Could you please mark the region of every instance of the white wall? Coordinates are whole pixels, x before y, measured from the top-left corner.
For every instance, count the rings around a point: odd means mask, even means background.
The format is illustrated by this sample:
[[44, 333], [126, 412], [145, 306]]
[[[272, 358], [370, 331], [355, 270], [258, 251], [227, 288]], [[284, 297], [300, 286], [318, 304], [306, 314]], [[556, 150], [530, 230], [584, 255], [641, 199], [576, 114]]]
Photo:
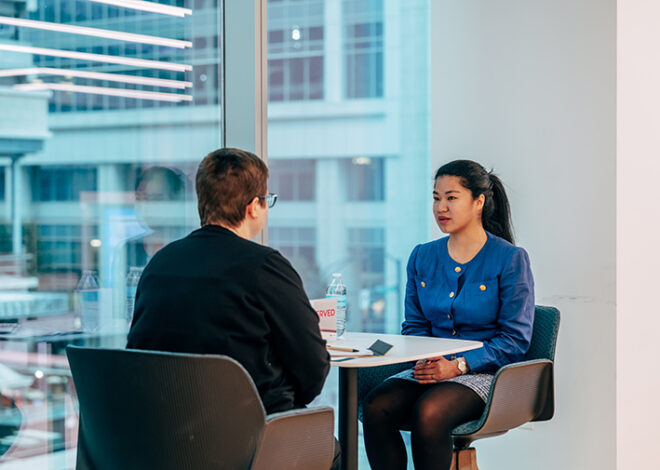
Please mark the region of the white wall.
[[484, 468], [537, 469], [615, 469], [616, 451], [615, 391], [616, 335], [615, 279], [616, 185], [616, 0], [433, 0], [431, 21], [432, 103], [432, 153], [435, 166], [460, 156], [474, 159], [499, 172], [509, 190], [518, 244], [529, 250], [535, 275], [537, 303], [557, 306], [562, 314], [556, 365], [556, 413], [553, 421], [536, 424], [534, 430], [515, 430], [503, 436], [476, 442], [479, 464]]
[[619, 469], [657, 468], [660, 460], [658, 423], [660, 423], [660, 408], [657, 404], [660, 381], [660, 367], [657, 362], [660, 325], [660, 304], [658, 300], [658, 269], [660, 265], [658, 196], [660, 175], [660, 92], [658, 85], [660, 81], [660, 29], [660, 3], [652, 0], [619, 0], [617, 7], [618, 58], [617, 69], [618, 114], [617, 119], [617, 410], [617, 460]]

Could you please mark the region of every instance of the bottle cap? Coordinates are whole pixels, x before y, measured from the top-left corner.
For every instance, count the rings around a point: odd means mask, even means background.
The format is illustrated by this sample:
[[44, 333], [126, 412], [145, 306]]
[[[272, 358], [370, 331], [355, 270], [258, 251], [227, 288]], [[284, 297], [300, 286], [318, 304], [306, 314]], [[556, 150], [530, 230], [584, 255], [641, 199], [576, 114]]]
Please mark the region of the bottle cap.
[[341, 277], [341, 273], [333, 273], [332, 276], [335, 277]]

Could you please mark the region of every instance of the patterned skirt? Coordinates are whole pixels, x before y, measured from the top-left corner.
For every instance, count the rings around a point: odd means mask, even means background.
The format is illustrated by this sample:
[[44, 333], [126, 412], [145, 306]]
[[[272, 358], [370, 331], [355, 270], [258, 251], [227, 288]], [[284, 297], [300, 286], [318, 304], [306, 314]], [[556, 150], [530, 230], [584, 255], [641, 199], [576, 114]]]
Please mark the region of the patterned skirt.
[[[492, 381], [494, 377], [494, 373], [469, 373], [446, 380], [444, 382], [453, 382], [461, 384], [471, 389], [486, 403]], [[408, 369], [389, 377], [387, 380], [396, 378], [418, 382], [413, 376], [413, 369]]]

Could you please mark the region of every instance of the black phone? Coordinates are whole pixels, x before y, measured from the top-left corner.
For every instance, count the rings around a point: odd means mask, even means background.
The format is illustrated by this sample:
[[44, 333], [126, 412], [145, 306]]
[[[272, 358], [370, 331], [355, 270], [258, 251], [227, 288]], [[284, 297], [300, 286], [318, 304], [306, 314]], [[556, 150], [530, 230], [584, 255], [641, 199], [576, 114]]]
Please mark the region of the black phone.
[[384, 355], [394, 346], [390, 344], [380, 340], [376, 340], [371, 346], [367, 348], [367, 349], [372, 351], [375, 356], [379, 356]]

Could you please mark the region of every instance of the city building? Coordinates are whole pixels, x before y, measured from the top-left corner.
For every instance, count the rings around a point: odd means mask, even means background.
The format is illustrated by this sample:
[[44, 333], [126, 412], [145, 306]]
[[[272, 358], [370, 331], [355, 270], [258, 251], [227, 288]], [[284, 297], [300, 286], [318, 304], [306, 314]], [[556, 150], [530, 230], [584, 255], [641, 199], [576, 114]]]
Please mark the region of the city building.
[[[267, 243], [280, 249], [301, 272], [310, 297], [321, 297], [333, 272], [343, 272], [350, 296], [349, 328], [396, 332], [401, 324], [406, 259], [414, 244], [424, 241], [430, 225], [430, 164], [428, 150], [428, 1], [269, 1], [268, 13], [269, 165], [271, 169], [271, 188], [280, 198], [270, 220]], [[191, 101], [172, 102], [50, 89], [48, 132], [41, 151], [28, 153], [18, 161], [20, 185], [16, 193], [23, 231], [20, 252], [34, 255], [33, 273], [39, 277], [41, 290], [72, 291], [82, 269], [97, 269], [105, 286], [114, 288], [132, 263], [144, 264], [145, 259], [136, 258], [131, 243], [144, 230], [134, 226], [134, 192], [141, 173], [154, 165], [177, 170], [183, 182], [185, 196], [173, 202], [166, 194], [149, 208], [151, 226], [165, 243], [197, 227], [193, 182], [198, 160], [220, 145], [222, 83], [220, 25], [215, 2], [199, 0], [190, 5], [194, 13], [184, 18], [148, 14], [92, 2], [59, 0], [22, 5], [28, 19], [110, 30], [131, 31], [192, 41], [192, 48], [180, 49], [7, 25], [4, 37], [35, 47], [50, 46], [80, 52], [168, 62], [192, 63], [192, 72], [180, 72], [33, 54], [32, 63], [21, 68], [60, 69], [59, 75], [30, 73], [3, 78], [5, 86], [41, 83], [71, 83], [84, 87], [99, 86], [123, 90], [146, 89], [138, 85], [66, 75], [66, 70], [122, 75], [192, 82]], [[10, 246], [10, 213], [8, 201], [0, 215], [5, 222], [2, 244]], [[12, 199], [9, 165], [4, 167], [4, 202]], [[121, 295], [116, 295], [117, 312], [121, 311]], [[418, 191], [420, 184], [427, 184], [428, 191]]]

